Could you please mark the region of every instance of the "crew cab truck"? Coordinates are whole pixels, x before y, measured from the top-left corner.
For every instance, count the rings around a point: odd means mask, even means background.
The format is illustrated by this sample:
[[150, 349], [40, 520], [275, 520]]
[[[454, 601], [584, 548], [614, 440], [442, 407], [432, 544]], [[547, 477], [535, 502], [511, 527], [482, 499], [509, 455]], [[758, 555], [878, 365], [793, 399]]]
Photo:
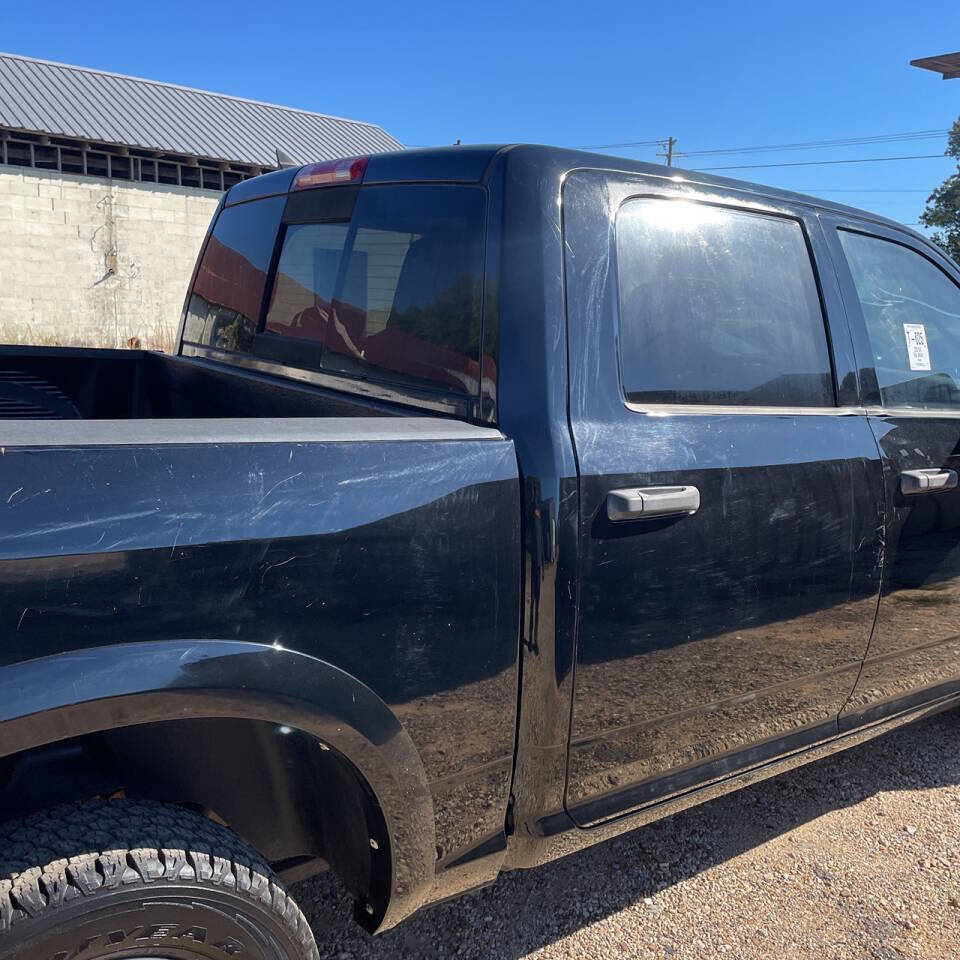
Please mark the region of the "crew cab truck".
[[500, 871], [533, 866], [954, 704], [960, 695], [960, 272], [917, 233], [863, 212], [749, 184], [562, 149], [509, 145], [410, 151], [282, 170], [231, 187], [216, 213], [186, 299], [177, 354], [8, 347], [0, 362], [0, 958], [55, 960], [137, 956], [298, 960], [318, 955], [312, 932], [285, 885], [328, 867], [356, 897], [358, 920], [373, 932], [391, 928], [422, 906], [492, 882]]

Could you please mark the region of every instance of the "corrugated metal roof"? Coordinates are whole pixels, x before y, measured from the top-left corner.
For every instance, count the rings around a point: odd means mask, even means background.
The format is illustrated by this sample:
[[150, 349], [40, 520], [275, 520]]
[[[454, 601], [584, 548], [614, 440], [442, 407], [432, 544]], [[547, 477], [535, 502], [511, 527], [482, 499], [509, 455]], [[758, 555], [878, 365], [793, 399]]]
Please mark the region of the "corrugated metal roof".
[[8, 54], [0, 53], [0, 126], [21, 131], [183, 154], [193, 157], [270, 167], [277, 166], [277, 147], [298, 163], [401, 149], [403, 145], [377, 125], [335, 117], [149, 80]]

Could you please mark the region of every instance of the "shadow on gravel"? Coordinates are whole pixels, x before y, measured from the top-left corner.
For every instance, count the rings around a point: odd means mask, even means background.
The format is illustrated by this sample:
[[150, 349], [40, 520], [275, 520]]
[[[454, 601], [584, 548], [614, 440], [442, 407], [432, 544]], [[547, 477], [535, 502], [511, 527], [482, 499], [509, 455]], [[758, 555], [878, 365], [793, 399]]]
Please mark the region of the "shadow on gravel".
[[405, 957], [495, 957], [514, 960], [709, 868], [725, 862], [830, 811], [851, 806], [879, 792], [921, 790], [960, 783], [960, 711], [952, 711], [902, 729], [845, 752], [690, 809], [625, 836], [533, 870], [505, 874], [490, 888], [426, 910], [379, 938], [371, 938], [352, 922], [350, 900], [331, 874], [303, 882], [292, 890], [314, 927], [321, 957], [391, 959]]

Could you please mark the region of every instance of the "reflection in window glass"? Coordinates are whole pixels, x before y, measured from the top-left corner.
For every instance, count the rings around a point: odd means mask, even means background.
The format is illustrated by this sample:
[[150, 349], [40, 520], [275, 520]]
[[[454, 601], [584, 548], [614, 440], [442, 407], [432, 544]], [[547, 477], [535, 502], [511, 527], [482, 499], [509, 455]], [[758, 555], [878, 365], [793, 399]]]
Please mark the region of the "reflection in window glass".
[[233, 351], [250, 351], [256, 330], [264, 289], [285, 199], [274, 197], [228, 207], [221, 212], [203, 255], [188, 306], [183, 337], [186, 341]]
[[477, 188], [446, 186], [394, 186], [362, 188], [350, 223], [290, 225], [286, 231], [266, 323], [269, 334], [323, 341], [325, 369], [476, 395], [480, 378], [480, 339], [484, 194]]
[[839, 235], [852, 275], [863, 313], [883, 402], [886, 406], [933, 407], [960, 407], [960, 291], [945, 273], [919, 253], [893, 241], [842, 230]]
[[349, 225], [338, 224], [312, 224], [288, 226], [274, 282], [266, 323], [266, 331], [279, 335], [321, 341], [331, 314], [334, 287]]
[[622, 380], [629, 401], [667, 403], [825, 406], [834, 404], [830, 362], [822, 311], [807, 247], [800, 225], [795, 221], [685, 201], [640, 199], [627, 202], [616, 217]]

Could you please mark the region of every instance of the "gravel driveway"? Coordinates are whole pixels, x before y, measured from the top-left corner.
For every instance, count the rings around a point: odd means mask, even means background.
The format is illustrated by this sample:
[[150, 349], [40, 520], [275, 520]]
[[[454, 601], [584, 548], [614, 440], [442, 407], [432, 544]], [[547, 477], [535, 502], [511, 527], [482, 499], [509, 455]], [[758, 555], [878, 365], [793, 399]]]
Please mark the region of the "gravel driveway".
[[321, 957], [385, 960], [410, 957], [521, 958], [764, 958], [960, 958], [960, 711], [935, 717], [828, 759], [686, 811], [634, 833], [535, 870], [504, 875], [492, 888], [423, 912], [381, 938], [372, 939], [352, 924], [348, 900], [329, 874], [303, 883], [293, 890], [316, 929]]

